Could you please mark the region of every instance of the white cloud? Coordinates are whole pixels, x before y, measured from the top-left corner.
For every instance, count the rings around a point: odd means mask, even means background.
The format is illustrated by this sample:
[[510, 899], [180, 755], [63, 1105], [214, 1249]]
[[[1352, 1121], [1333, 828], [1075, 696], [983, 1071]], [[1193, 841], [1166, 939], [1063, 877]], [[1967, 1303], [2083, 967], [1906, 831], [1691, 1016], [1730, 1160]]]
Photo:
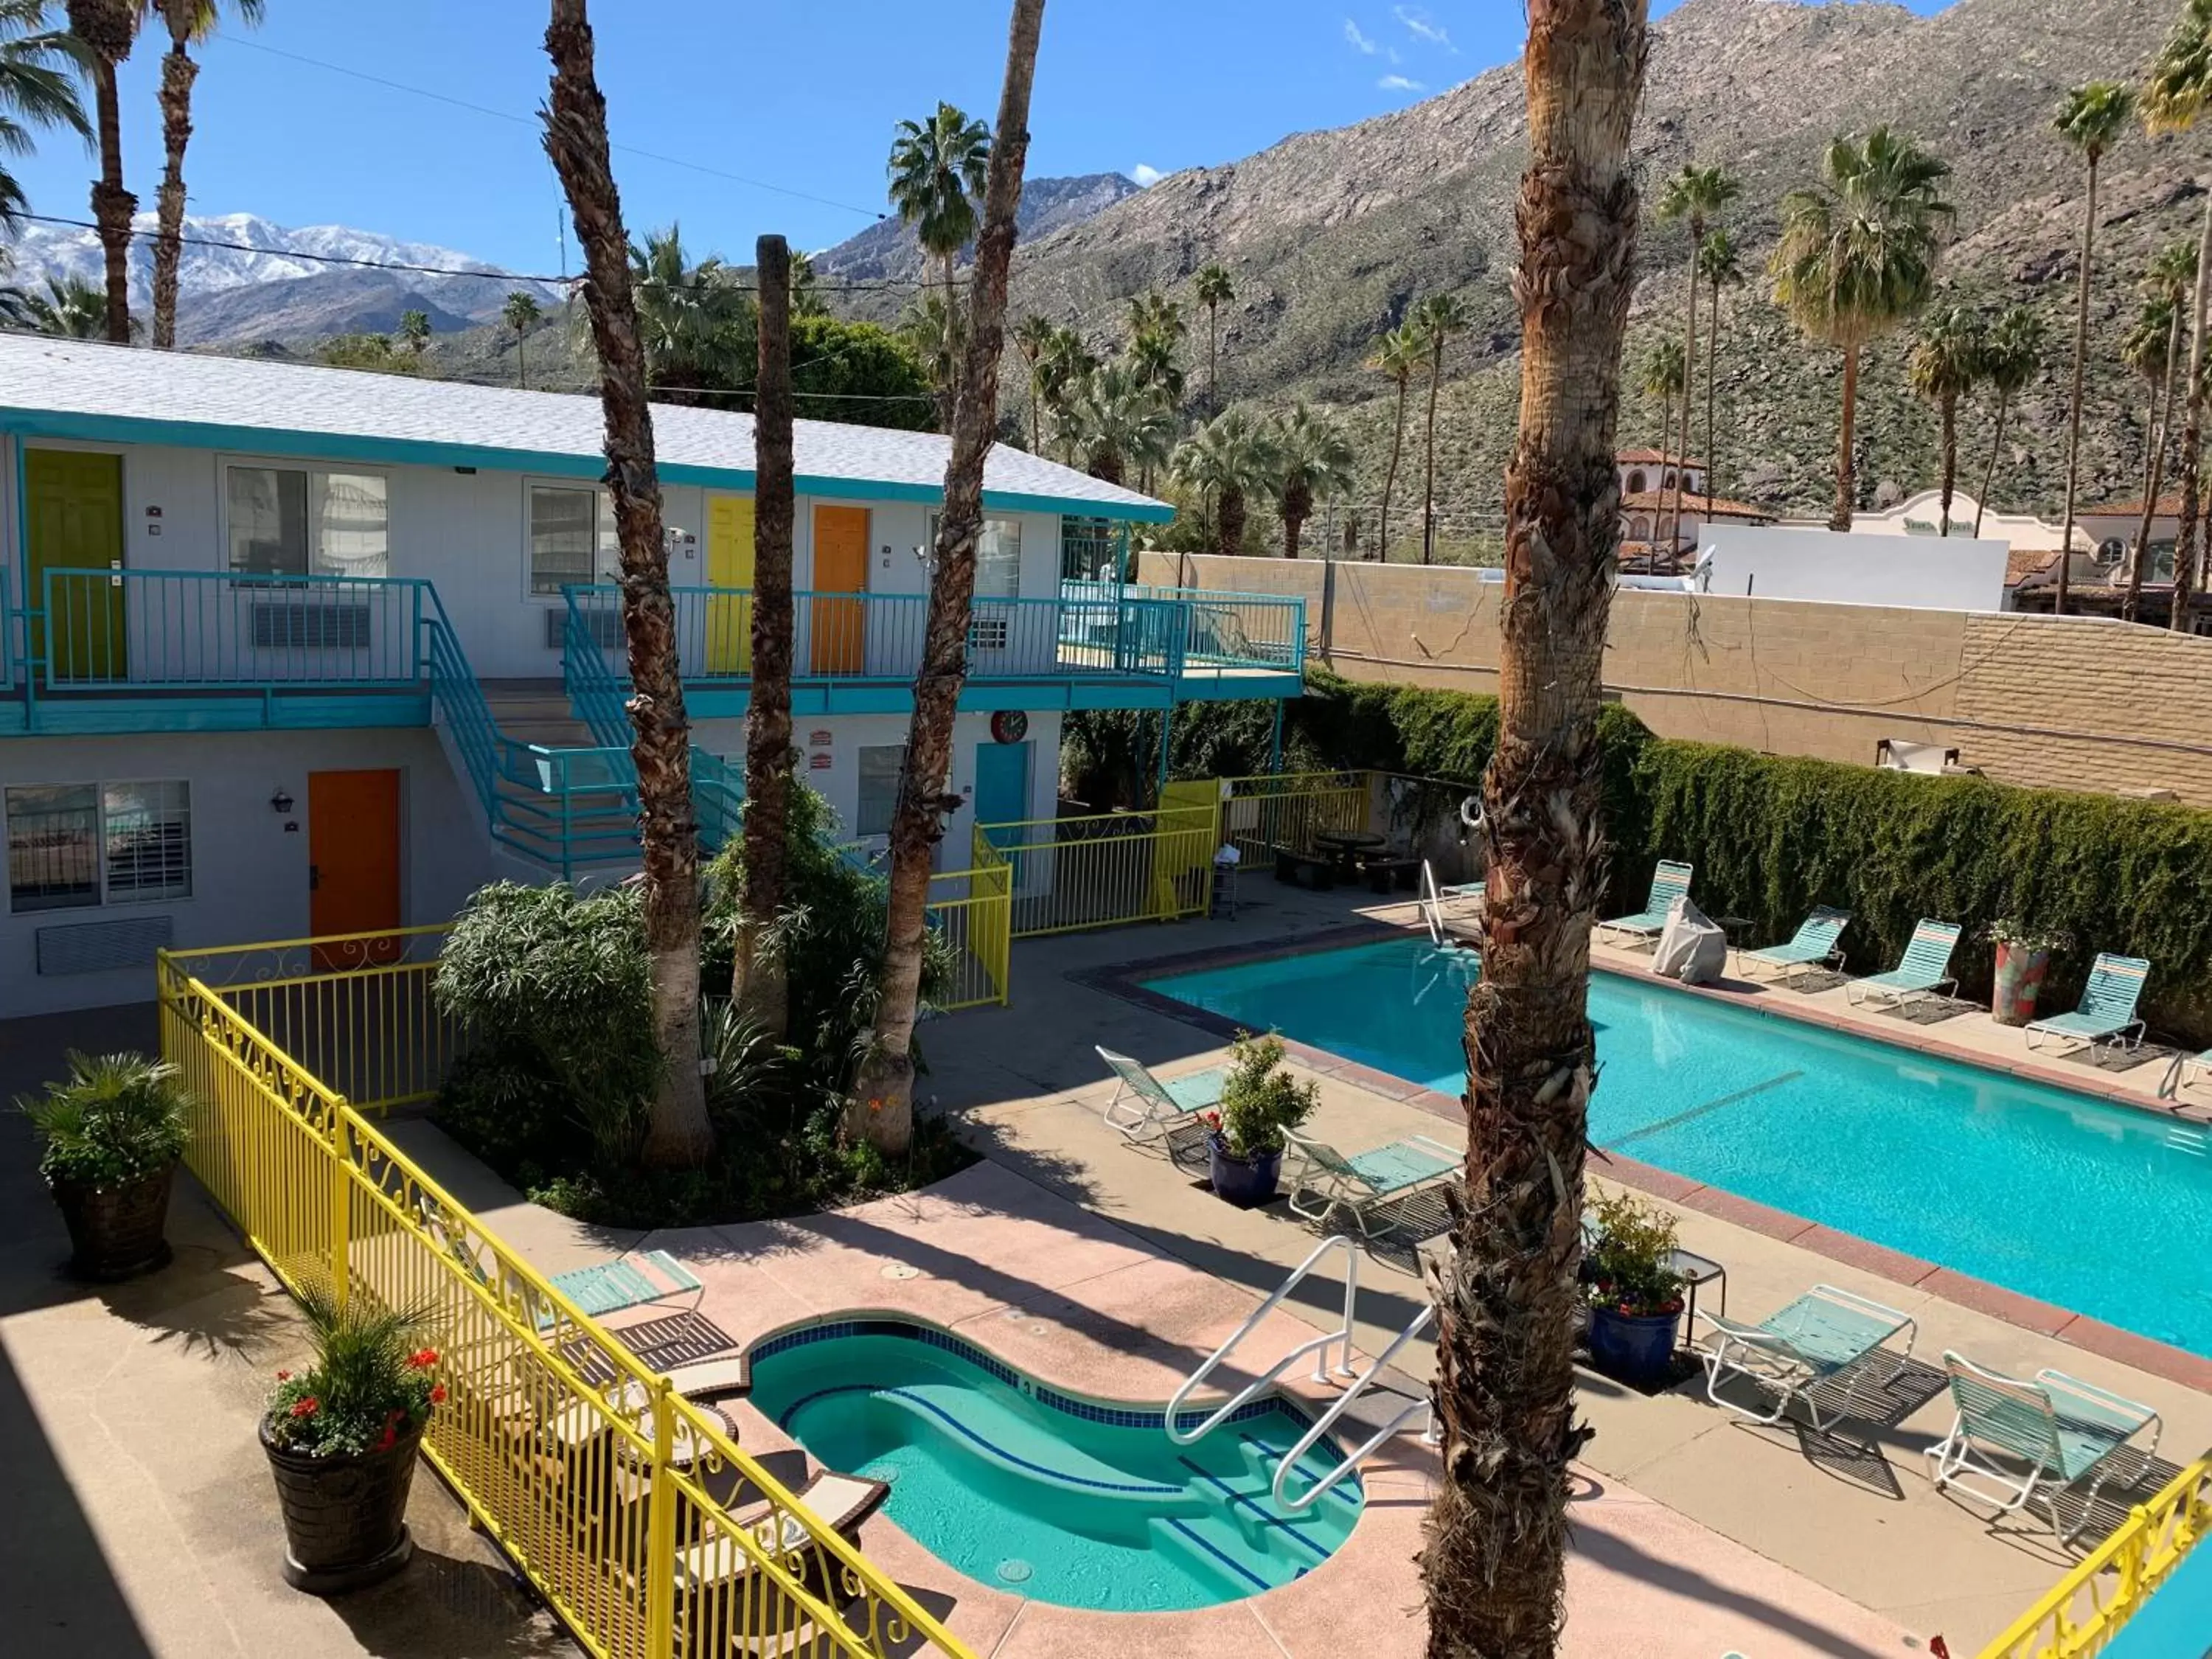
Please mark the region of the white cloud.
[[1378, 88], [1388, 91], [1407, 92], [1419, 92], [1425, 89], [1423, 83], [1401, 75], [1393, 74], [1382, 76], [1376, 83]]
[[1371, 56], [1376, 55], [1380, 50], [1377, 43], [1364, 34], [1354, 20], [1346, 17], [1344, 23], [1344, 35], [1347, 43], [1361, 54]]
[[1449, 51], [1455, 51], [1445, 27], [1421, 8], [1400, 5], [1393, 7], [1393, 15], [1415, 39], [1440, 46]]
[[1147, 164], [1139, 162], [1131, 168], [1128, 176], [1140, 187], [1148, 188], [1160, 180], [1164, 175], [1161, 171]]

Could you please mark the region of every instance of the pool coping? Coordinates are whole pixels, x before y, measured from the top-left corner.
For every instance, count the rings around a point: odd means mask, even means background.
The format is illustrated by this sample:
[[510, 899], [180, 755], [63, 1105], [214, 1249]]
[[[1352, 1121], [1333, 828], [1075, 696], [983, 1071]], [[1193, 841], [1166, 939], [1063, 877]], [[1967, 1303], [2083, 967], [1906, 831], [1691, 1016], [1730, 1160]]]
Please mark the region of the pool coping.
[[[1735, 1224], [2201, 1393], [2212, 1394], [2212, 1359], [1651, 1165], [1592, 1146], [1589, 1152], [1601, 1176], [1656, 1198]], [[1310, 933], [1070, 972], [1069, 979], [1229, 1041], [1249, 1028], [1232, 1019], [1149, 988], [1140, 980], [1420, 936], [1418, 928], [1376, 919]], [[2058, 1074], [2045, 1063], [1996, 1064], [1956, 1043], [1895, 1042], [1818, 1009], [1792, 1009], [1713, 988], [1685, 986], [1635, 969], [1594, 960], [1592, 969], [1760, 1014], [1887, 1043], [1904, 1050], [2047, 1085], [2093, 1101], [2186, 1121], [2179, 1112]], [[1309, 1069], [1455, 1123], [1465, 1123], [1464, 1101], [1285, 1036], [1285, 1051]]]

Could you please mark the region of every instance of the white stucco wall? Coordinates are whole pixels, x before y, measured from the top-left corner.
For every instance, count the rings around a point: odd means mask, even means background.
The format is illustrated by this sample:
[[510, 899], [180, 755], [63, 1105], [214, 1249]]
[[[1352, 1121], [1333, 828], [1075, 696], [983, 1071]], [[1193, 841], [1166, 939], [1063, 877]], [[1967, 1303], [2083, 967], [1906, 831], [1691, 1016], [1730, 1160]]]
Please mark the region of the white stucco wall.
[[1779, 527], [1711, 526], [1699, 539], [1700, 552], [1711, 550], [1711, 572], [1705, 590], [1716, 594], [1942, 610], [1992, 611], [2002, 609], [2008, 544], [2003, 541], [1911, 537]]
[[[37, 973], [37, 930], [166, 915], [172, 918], [177, 947], [297, 938], [309, 934], [309, 775], [314, 771], [394, 768], [401, 772], [403, 918], [410, 924], [442, 921], [494, 872], [482, 808], [458, 781], [432, 731], [396, 730], [10, 738], [0, 741], [0, 786], [185, 780], [190, 786], [191, 896], [172, 902], [108, 905], [16, 914], [0, 907], [0, 1018], [149, 1000], [154, 993], [152, 967], [47, 976]], [[269, 804], [279, 789], [292, 797], [292, 811], [280, 817]]]

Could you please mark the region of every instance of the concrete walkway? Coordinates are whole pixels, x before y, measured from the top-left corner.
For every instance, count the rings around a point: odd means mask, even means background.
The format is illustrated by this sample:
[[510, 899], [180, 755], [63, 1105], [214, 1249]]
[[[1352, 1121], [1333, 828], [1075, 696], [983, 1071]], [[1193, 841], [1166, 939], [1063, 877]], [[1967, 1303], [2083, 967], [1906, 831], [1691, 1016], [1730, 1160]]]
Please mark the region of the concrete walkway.
[[[520, 1591], [502, 1559], [468, 1528], [463, 1510], [425, 1464], [418, 1469], [409, 1516], [418, 1549], [408, 1569], [385, 1585], [326, 1601], [291, 1591], [279, 1577], [283, 1532], [255, 1426], [271, 1370], [303, 1357], [305, 1335], [293, 1304], [187, 1176], [180, 1176], [168, 1224], [177, 1260], [159, 1273], [118, 1287], [88, 1288], [63, 1275], [67, 1239], [37, 1172], [33, 1136], [19, 1115], [0, 1109], [0, 1653], [109, 1659], [336, 1658], [362, 1654], [398, 1659], [574, 1654], [564, 1634]], [[64, 1048], [155, 1050], [152, 1010], [138, 1007], [0, 1024], [0, 1100], [32, 1091], [60, 1072]]]

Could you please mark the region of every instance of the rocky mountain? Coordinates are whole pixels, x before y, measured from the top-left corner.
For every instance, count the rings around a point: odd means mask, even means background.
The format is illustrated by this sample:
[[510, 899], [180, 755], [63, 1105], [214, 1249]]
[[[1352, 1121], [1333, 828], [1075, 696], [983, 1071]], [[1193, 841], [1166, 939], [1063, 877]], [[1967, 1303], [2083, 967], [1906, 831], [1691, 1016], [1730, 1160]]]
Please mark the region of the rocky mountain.
[[[426, 311], [438, 332], [455, 331], [496, 318], [508, 292], [526, 288], [549, 309], [561, 301], [557, 289], [510, 279], [499, 268], [450, 249], [336, 225], [286, 228], [252, 214], [187, 217], [179, 271], [179, 337], [187, 345], [239, 345], [300, 343], [337, 333], [390, 331], [409, 308]], [[49, 275], [100, 283], [103, 267], [98, 237], [90, 229], [27, 224], [13, 248], [15, 283], [35, 283]], [[131, 253], [135, 308], [150, 305], [154, 214], [142, 213]], [[386, 271], [322, 262], [337, 258], [430, 268], [414, 271]]]
[[[1128, 198], [1140, 193], [1141, 187], [1121, 173], [1106, 173], [1066, 178], [1032, 179], [1025, 181], [1018, 218], [1019, 236], [1025, 241], [1043, 238], [1057, 231], [1081, 224]], [[852, 279], [901, 279], [921, 273], [924, 257], [912, 231], [893, 216], [813, 257], [814, 268], [822, 274]]]
[[[1784, 192], [1812, 181], [1831, 139], [1887, 120], [1948, 159], [1958, 222], [1943, 263], [1946, 305], [2030, 304], [2046, 315], [2051, 340], [2045, 370], [2008, 426], [1993, 499], [2053, 512], [2063, 492], [2063, 425], [2083, 183], [2079, 161], [2049, 131], [2062, 90], [2092, 76], [2133, 76], [2158, 48], [2176, 9], [2172, 0], [1960, 0], [1928, 17], [1881, 3], [1800, 4], [1792, 0], [1690, 0], [1656, 26], [1636, 145], [1649, 202], [1667, 174], [1687, 161], [1723, 164], [1744, 185], [1728, 222], [1744, 246], [1747, 283], [1726, 301], [1719, 368], [1717, 468], [1722, 489], [1796, 510], [1824, 510], [1830, 486], [1839, 358], [1802, 342], [1769, 301], [1762, 274]], [[1239, 295], [1222, 316], [1224, 398], [1316, 398], [1346, 406], [1369, 458], [1364, 495], [1378, 495], [1389, 425], [1386, 382], [1361, 366], [1377, 339], [1429, 291], [1459, 292], [1476, 324], [1450, 356], [1439, 434], [1438, 492], [1451, 514], [1474, 521], [1498, 511], [1517, 390], [1517, 320], [1508, 287], [1514, 256], [1511, 210], [1525, 154], [1521, 70], [1512, 64], [1404, 110], [1340, 130], [1298, 134], [1238, 163], [1181, 173], [1018, 252], [1013, 302], [1112, 341], [1127, 295], [1155, 285], [1188, 300], [1190, 276], [1210, 258], [1230, 265]], [[2117, 344], [2136, 308], [2135, 279], [2154, 249], [2197, 228], [2202, 141], [2136, 135], [2107, 156], [2102, 173], [2083, 500], [2135, 494], [2143, 453], [2142, 389], [2118, 364]], [[1936, 421], [1905, 392], [1900, 369], [1909, 330], [1872, 351], [1862, 380], [1860, 475], [1867, 494], [1934, 481]], [[1681, 228], [1646, 222], [1630, 359], [1656, 329], [1678, 329], [1688, 240]], [[1962, 465], [1978, 484], [1991, 424], [1978, 407], [1961, 418]], [[1656, 440], [1657, 417], [1632, 401], [1624, 410], [1623, 441]]]

